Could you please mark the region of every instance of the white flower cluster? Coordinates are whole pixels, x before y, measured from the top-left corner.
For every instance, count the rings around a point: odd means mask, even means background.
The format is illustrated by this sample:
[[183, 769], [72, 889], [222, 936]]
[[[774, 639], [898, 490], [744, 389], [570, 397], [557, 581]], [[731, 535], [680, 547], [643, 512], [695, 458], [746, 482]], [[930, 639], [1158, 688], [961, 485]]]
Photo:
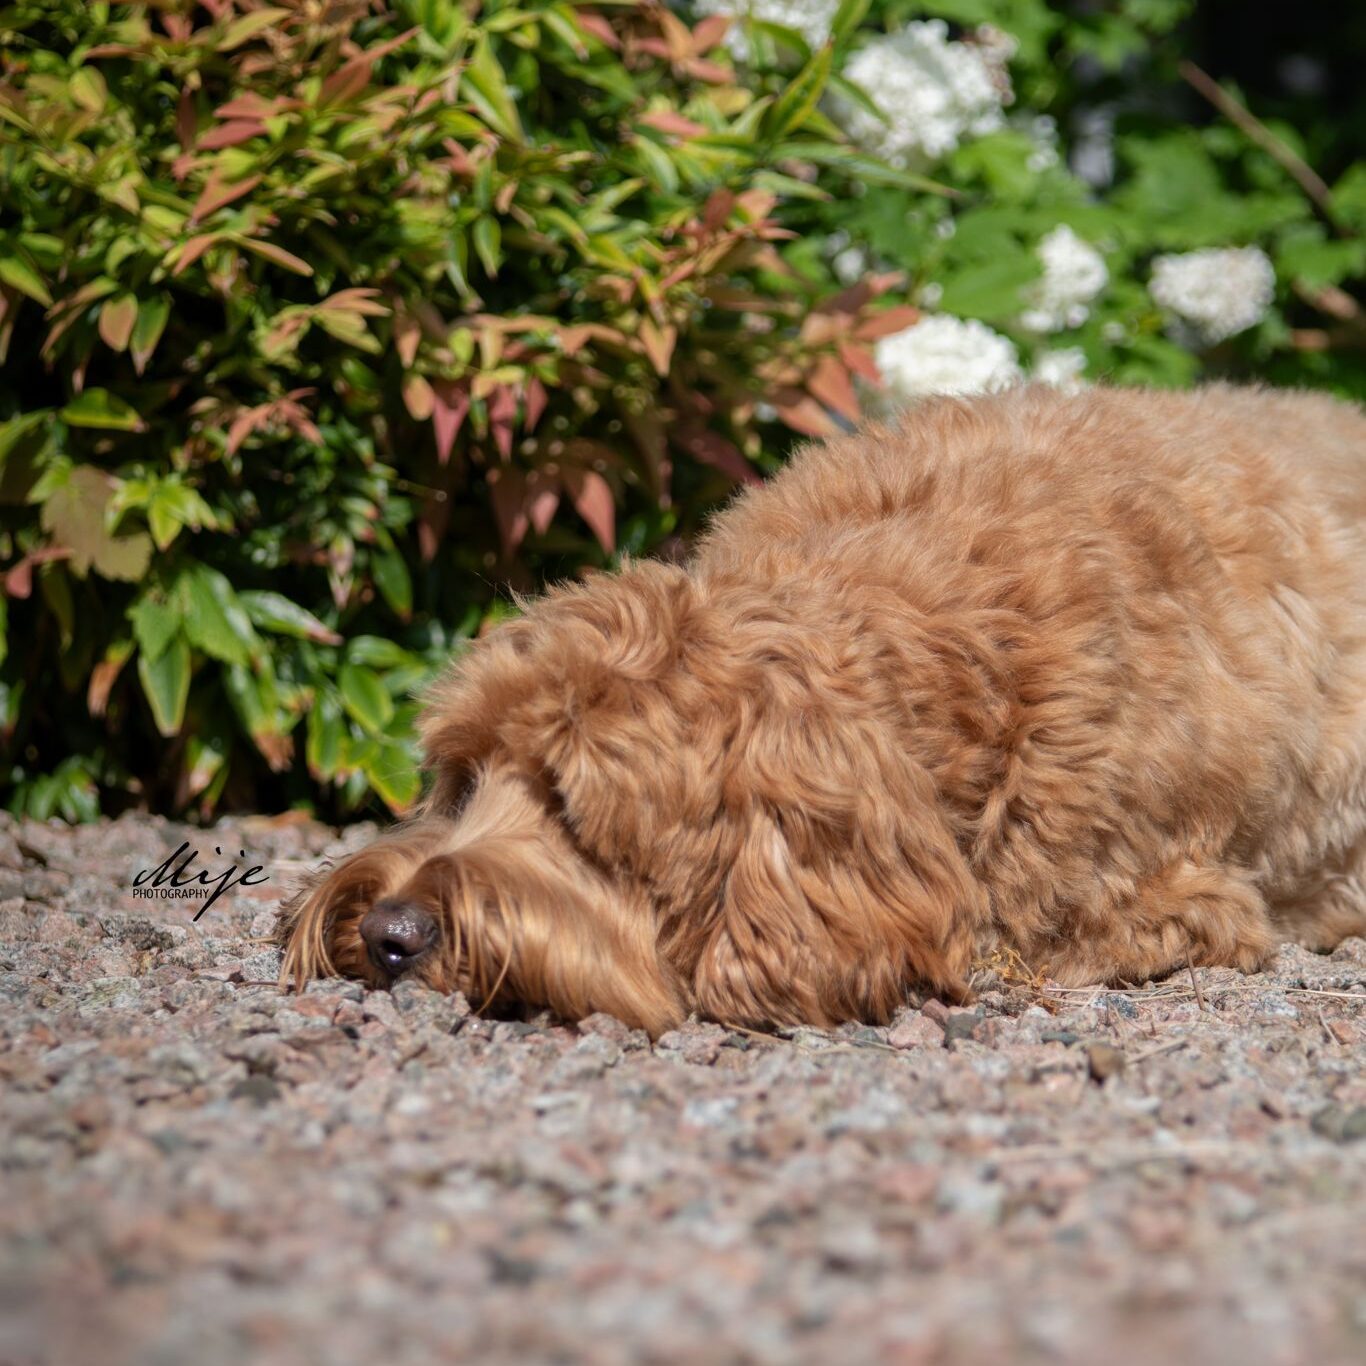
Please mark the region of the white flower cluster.
[[1155, 260], [1148, 289], [1154, 300], [1194, 330], [1200, 343], [1212, 344], [1250, 328], [1263, 318], [1274, 296], [1275, 279], [1273, 266], [1264, 252], [1255, 247], [1205, 249], [1183, 254], [1162, 256]]
[[1033, 332], [1054, 332], [1080, 326], [1089, 316], [1089, 305], [1108, 283], [1108, 271], [1101, 254], [1066, 225], [1058, 225], [1039, 242], [1038, 255], [1044, 268], [1043, 275], [1026, 290], [1027, 309], [1020, 316], [1020, 324]]
[[1088, 361], [1083, 350], [1079, 346], [1045, 351], [1036, 357], [1031, 375], [1036, 381], [1054, 386], [1066, 392], [1076, 392], [1082, 389], [1085, 383], [1082, 377]]
[[905, 330], [880, 339], [875, 345], [875, 360], [891, 400], [908, 400], [931, 394], [963, 395], [998, 391], [1021, 381], [1023, 375], [1013, 343], [979, 321], [961, 319], [948, 315], [936, 315], [923, 318]]
[[883, 114], [883, 119], [848, 101], [840, 101], [840, 112], [850, 137], [898, 167], [941, 157], [954, 150], [965, 136], [985, 134], [1003, 126], [1002, 105], [1008, 97], [998, 61], [978, 45], [948, 41], [947, 26], [942, 20], [914, 21], [896, 34], [876, 39], [857, 52], [845, 67], [844, 76], [862, 89]]
[[1026, 136], [1034, 147], [1026, 161], [1027, 169], [1037, 174], [1060, 164], [1059, 137], [1056, 120], [1049, 115], [1021, 113], [1012, 117], [1010, 125]]
[[[701, 15], [720, 15], [737, 20], [748, 18], [777, 25], [797, 32], [813, 50], [822, 46], [830, 36], [831, 26], [839, 7], [839, 0], [695, 0], [695, 9]], [[748, 61], [751, 55], [750, 44], [742, 23], [732, 23], [725, 37], [726, 46], [739, 61]]]
[[841, 229], [827, 234], [825, 245], [835, 277], [843, 284], [848, 285], [856, 283], [872, 271], [872, 260], [867, 250], [852, 243], [848, 233]]
[[[892, 407], [930, 395], [967, 395], [1002, 391], [1027, 378], [1013, 343], [981, 322], [947, 315], [928, 316], [902, 331], [878, 340], [874, 358], [884, 383], [883, 406]], [[1046, 350], [1036, 359], [1031, 378], [1073, 393], [1083, 387], [1086, 356], [1079, 347]]]

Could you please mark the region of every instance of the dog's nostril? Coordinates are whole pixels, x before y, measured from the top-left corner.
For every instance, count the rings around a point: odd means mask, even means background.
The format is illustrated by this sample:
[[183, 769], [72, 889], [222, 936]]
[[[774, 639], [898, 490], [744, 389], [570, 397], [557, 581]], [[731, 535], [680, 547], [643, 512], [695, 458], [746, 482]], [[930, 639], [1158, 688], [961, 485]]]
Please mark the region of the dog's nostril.
[[390, 975], [397, 975], [410, 968], [433, 947], [438, 936], [438, 928], [435, 920], [429, 913], [417, 906], [407, 902], [381, 901], [362, 918], [359, 932], [367, 946], [371, 962]]

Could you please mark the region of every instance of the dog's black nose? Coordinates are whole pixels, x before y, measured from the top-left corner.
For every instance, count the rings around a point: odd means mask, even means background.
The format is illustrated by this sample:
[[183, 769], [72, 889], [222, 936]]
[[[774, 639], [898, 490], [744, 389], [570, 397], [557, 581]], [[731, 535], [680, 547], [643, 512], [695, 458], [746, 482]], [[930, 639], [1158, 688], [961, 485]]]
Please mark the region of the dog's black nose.
[[434, 945], [438, 936], [438, 925], [428, 912], [409, 902], [384, 900], [379, 902], [361, 919], [360, 934], [367, 946], [371, 961], [389, 976], [396, 976], [413, 967]]

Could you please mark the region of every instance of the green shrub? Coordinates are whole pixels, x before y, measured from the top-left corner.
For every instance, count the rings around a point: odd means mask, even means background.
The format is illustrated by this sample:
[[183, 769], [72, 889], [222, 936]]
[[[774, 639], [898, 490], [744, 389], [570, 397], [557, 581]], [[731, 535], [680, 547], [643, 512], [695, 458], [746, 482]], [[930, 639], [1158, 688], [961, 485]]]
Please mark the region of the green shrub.
[[457, 3], [259, 5], [20, 3], [5, 12], [0, 138], [5, 188], [0, 216], [2, 522], [9, 651], [0, 678], [0, 720], [11, 751], [11, 802], [38, 814], [89, 815], [97, 795], [178, 810], [314, 799], [345, 810], [375, 794], [396, 811], [415, 799], [411, 695], [457, 644], [505, 606], [493, 590], [652, 549], [687, 530], [734, 485], [774, 462], [774, 421], [820, 430], [828, 420], [802, 385], [808, 376], [852, 402], [846, 362], [867, 364], [866, 340], [908, 316], [869, 311], [884, 282], [839, 295], [831, 278], [793, 271], [779, 256], [778, 196], [810, 193], [791, 141], [828, 155], [832, 130], [816, 109], [829, 55], [763, 99], [710, 57], [725, 24], [686, 25], [658, 6], [487, 3], [472, 22]]
[[[733, 486], [776, 468], [795, 438], [855, 422], [871, 394], [879, 405], [946, 383], [978, 388], [1028, 375], [1181, 385], [1205, 375], [1258, 376], [1366, 397], [1361, 109], [1216, 85], [1180, 60], [1229, 34], [1188, 0], [1047, 4], [1040, 0], [625, 0], [603, 3], [422, 0], [99, 4], [30, 0], [0, 11], [0, 618], [8, 651], [0, 667], [0, 787], [12, 808], [76, 819], [129, 801], [206, 816], [219, 806], [310, 804], [333, 816], [378, 802], [398, 812], [414, 801], [413, 694], [463, 640], [512, 609], [506, 593], [632, 554], [673, 553]], [[1366, 21], [1356, 19], [1344, 50], [1315, 58], [1354, 82]]]

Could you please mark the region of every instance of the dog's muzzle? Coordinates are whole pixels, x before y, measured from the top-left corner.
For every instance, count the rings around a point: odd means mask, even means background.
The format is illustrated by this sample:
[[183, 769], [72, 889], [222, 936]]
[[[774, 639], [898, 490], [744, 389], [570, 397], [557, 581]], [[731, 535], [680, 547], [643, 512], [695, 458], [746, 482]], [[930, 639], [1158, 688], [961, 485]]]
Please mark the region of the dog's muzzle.
[[429, 913], [414, 904], [398, 901], [379, 901], [362, 919], [359, 928], [372, 964], [391, 977], [396, 977], [416, 966], [435, 944], [439, 935], [438, 923]]

